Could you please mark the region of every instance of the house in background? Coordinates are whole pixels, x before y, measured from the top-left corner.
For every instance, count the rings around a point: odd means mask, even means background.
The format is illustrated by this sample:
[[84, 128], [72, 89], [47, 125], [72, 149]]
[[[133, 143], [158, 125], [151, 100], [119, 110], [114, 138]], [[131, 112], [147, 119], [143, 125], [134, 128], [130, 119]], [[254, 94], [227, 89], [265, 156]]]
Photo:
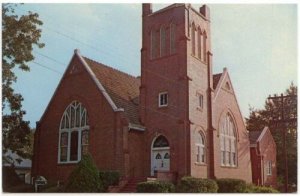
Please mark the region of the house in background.
[[4, 162], [3, 167], [12, 167], [12, 164], [16, 173], [23, 182], [27, 184], [31, 184], [31, 171], [32, 161], [29, 159], [24, 159], [19, 156], [15, 153], [11, 153], [13, 152], [10, 150], [8, 150], [5, 154], [6, 157], [10, 157], [11, 160], [16, 160], [18, 159], [22, 161], [19, 163], [16, 161], [15, 161], [12, 163], [5, 163]]
[[249, 132], [250, 145], [252, 170], [252, 178], [253, 184], [262, 186], [266, 186], [277, 187], [277, 181], [276, 158], [276, 144], [268, 127], [266, 127], [261, 131], [253, 131]]
[[222, 73], [213, 74], [213, 69], [211, 47], [210, 10], [205, 4], [198, 11], [189, 4], [174, 4], [154, 12], [151, 4], [142, 4], [142, 38], [141, 61], [141, 77], [135, 77], [107, 66], [83, 56], [76, 50], [57, 88], [37, 126], [34, 139], [33, 176], [41, 175], [52, 181], [66, 181], [69, 175], [84, 154], [90, 153], [99, 169], [104, 170], [118, 170], [125, 179], [145, 179], [150, 176], [175, 181], [186, 175], [202, 178], [231, 178], [242, 179], [248, 182], [252, 181], [250, 150], [250, 144], [247, 132], [227, 69], [225, 68]]

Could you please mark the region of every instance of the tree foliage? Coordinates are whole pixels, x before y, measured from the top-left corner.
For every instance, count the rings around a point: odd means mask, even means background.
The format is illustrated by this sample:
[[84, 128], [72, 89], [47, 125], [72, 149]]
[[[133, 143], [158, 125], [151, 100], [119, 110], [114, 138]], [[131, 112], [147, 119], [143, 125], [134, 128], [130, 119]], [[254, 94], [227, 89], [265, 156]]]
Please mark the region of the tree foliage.
[[30, 138], [28, 135], [30, 132], [29, 122], [23, 119], [25, 112], [22, 108], [22, 104], [23, 98], [21, 94], [15, 92], [12, 85], [17, 81], [17, 77], [14, 72], [16, 68], [25, 71], [30, 71], [30, 68], [27, 63], [35, 59], [32, 52], [34, 47], [42, 48], [45, 45], [39, 41], [41, 36], [41, 29], [39, 28], [42, 23], [37, 13], [29, 12], [25, 15], [20, 16], [16, 14], [14, 8], [22, 5], [2, 4], [2, 132], [3, 154], [9, 149], [16, 153], [24, 158], [29, 158], [30, 154], [25, 148], [30, 145]]
[[[297, 184], [297, 120], [293, 121], [287, 121], [283, 124], [277, 122], [281, 120], [282, 107], [281, 100], [277, 100], [266, 100], [264, 109], [258, 109], [250, 108], [250, 114], [249, 118], [246, 118], [247, 130], [252, 131], [263, 130], [264, 126], [269, 126], [273, 137], [276, 143], [277, 149], [277, 170], [279, 178], [284, 178], [285, 170], [284, 160], [283, 141], [282, 130], [284, 129], [286, 133], [286, 142], [288, 162], [288, 168], [289, 184]], [[297, 118], [297, 85], [296, 87], [292, 82], [290, 86], [284, 93], [284, 95], [295, 95], [296, 97], [291, 97], [283, 99], [284, 103], [283, 111], [285, 120]]]

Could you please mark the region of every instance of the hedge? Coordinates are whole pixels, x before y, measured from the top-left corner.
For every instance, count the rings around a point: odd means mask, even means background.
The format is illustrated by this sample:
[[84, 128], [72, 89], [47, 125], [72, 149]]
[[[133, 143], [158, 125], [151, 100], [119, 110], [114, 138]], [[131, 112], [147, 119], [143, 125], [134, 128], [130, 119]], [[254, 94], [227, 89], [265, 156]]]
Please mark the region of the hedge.
[[84, 155], [79, 163], [76, 167], [72, 172], [69, 177], [65, 188], [65, 192], [80, 192], [84, 193], [93, 192], [98, 192], [103, 190], [103, 187], [99, 180], [99, 173], [97, 168], [93, 161], [92, 157], [89, 155]]
[[156, 181], [151, 181], [147, 182], [144, 182], [138, 183], [137, 188], [137, 192], [140, 193], [173, 193], [175, 191], [175, 187], [172, 183], [168, 182]]
[[246, 182], [243, 180], [237, 179], [223, 178], [221, 179], [217, 179], [217, 183], [219, 188], [218, 192], [221, 193], [242, 193], [246, 192]]
[[209, 179], [205, 179], [190, 177], [191, 176], [186, 176], [182, 178], [181, 178], [180, 182], [177, 187], [177, 192], [182, 193], [216, 193], [218, 189], [217, 183], [213, 180]]
[[103, 186], [103, 191], [107, 191], [109, 186], [115, 186], [119, 184], [120, 174], [118, 171], [99, 171], [99, 179], [101, 184], [102, 182]]
[[248, 193], [279, 193], [279, 191], [275, 189], [270, 187], [258, 186], [252, 184], [248, 184], [250, 185], [247, 185], [247, 188], [245, 192]]

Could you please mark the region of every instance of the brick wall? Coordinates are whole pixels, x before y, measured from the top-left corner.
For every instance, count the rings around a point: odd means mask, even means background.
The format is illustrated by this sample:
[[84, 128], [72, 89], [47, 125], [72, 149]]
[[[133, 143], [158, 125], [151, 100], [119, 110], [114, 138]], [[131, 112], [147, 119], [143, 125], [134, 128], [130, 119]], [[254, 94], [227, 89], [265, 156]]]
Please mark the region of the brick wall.
[[[72, 60], [66, 74], [62, 80], [48, 107], [48, 108], [40, 123], [38, 142], [36, 141], [39, 145], [35, 147], [35, 157], [34, 161], [38, 161], [38, 167], [35, 162], [33, 170], [38, 175], [42, 175], [51, 180], [60, 180], [64, 181], [70, 173], [74, 167], [74, 164], [58, 164], [58, 152], [59, 130], [60, 121], [64, 111], [71, 102], [75, 100], [79, 101], [87, 108], [90, 127], [90, 138], [89, 151], [92, 155], [99, 169], [121, 169], [119, 164], [115, 161], [119, 161], [121, 153], [117, 150], [118, 145], [122, 145], [115, 143], [117, 135], [120, 131], [113, 132], [115, 130], [119, 130], [116, 123], [120, 117], [118, 113], [114, 113], [111, 107], [104, 98], [97, 88], [91, 78], [80, 63], [79, 59], [75, 56]], [[77, 71], [70, 76], [70, 71], [75, 65]]]

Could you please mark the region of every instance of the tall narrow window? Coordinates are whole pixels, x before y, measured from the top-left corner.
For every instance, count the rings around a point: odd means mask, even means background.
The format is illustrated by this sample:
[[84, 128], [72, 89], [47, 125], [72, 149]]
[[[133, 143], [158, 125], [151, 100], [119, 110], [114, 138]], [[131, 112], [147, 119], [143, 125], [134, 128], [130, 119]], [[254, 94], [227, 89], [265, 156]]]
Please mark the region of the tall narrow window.
[[267, 161], [266, 164], [266, 171], [267, 175], [272, 175], [272, 161], [270, 160], [271, 161]]
[[87, 154], [88, 152], [89, 139], [89, 135], [88, 130], [84, 130], [83, 132], [82, 130], [82, 139], [81, 137], [82, 143], [81, 141], [82, 148], [81, 146], [82, 150], [82, 154]]
[[196, 162], [201, 163], [205, 163], [205, 144], [203, 135], [201, 133], [197, 133], [196, 142], [196, 153], [197, 157], [196, 158]]
[[199, 94], [199, 108], [203, 109], [203, 95], [201, 94]]
[[157, 49], [157, 40], [156, 33], [153, 29], [151, 32], [151, 59], [153, 59], [157, 57], [156, 53]]
[[221, 161], [221, 165], [226, 166], [230, 166], [232, 167], [237, 165], [236, 144], [236, 140], [235, 127], [233, 123], [233, 121], [230, 115], [228, 114], [226, 114], [226, 115], [222, 120], [220, 127], [220, 139]]
[[166, 92], [161, 92], [163, 93], [159, 93], [159, 107], [164, 107], [168, 106], [168, 93]]
[[203, 36], [203, 61], [206, 62], [207, 60], [207, 36], [206, 32], [204, 32], [202, 38]]
[[70, 162], [71, 163], [78, 162], [81, 158], [82, 155], [88, 153], [89, 138], [88, 136], [89, 128], [87, 112], [81, 103], [74, 101], [67, 107], [61, 119], [60, 130], [59, 150], [58, 163], [66, 163]]
[[192, 45], [192, 55], [195, 55], [195, 43], [196, 45], [195, 40], [195, 32], [196, 30], [194, 22], [192, 25], [191, 37]]
[[202, 41], [202, 33], [200, 27], [198, 30], [198, 58], [201, 59], [202, 57], [201, 58], [202, 51], [201, 50], [202, 44], [201, 39]]
[[176, 51], [176, 41], [175, 43], [176, 37], [176, 25], [173, 23], [171, 23], [170, 28], [170, 54], [174, 54]]
[[76, 131], [72, 132], [71, 133], [71, 140], [70, 144], [71, 142], [70, 149], [70, 161], [77, 161], [78, 159], [78, 132]]
[[160, 55], [161, 57], [166, 55], [166, 30], [164, 26], [162, 26], [160, 30]]

